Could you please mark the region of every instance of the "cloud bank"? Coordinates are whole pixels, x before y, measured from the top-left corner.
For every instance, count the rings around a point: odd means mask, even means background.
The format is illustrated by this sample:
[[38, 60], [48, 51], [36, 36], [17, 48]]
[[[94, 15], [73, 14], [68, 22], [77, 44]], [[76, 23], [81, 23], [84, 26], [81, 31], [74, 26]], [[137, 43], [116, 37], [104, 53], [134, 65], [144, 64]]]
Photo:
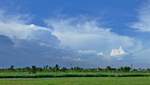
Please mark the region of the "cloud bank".
[[[118, 57], [114, 57], [118, 55], [111, 56], [110, 54], [112, 52], [110, 51], [121, 46], [130, 53], [131, 53], [137, 50], [141, 49], [141, 43], [137, 40], [131, 37], [127, 36], [120, 35], [115, 33], [111, 31], [111, 28], [107, 28], [102, 26], [95, 20], [85, 20], [87, 19], [82, 20], [82, 18], [65, 18], [60, 19], [60, 18], [58, 19], [52, 19], [45, 21], [48, 23], [49, 27], [53, 27], [51, 28], [53, 29], [52, 34], [56, 36], [60, 41], [61, 46], [68, 47], [73, 48], [71, 49], [77, 50], [81, 53], [88, 54], [93, 54], [94, 56], [95, 57], [91, 56], [92, 58], [99, 57], [102, 59], [110, 60], [120, 58]], [[120, 57], [125, 56], [120, 54]]]
[[[0, 16], [4, 16], [3, 17], [0, 21], [0, 47], [1, 45], [0, 51], [0, 55], [1, 61], [0, 65], [2, 66], [13, 65], [21, 66], [20, 65], [26, 66], [24, 65], [39, 65], [52, 64], [50, 65], [57, 64], [64, 64], [68, 62], [60, 58], [63, 56], [72, 56], [72, 51], [70, 52], [69, 53], [67, 49], [64, 49], [60, 47], [59, 46], [60, 41], [57, 38], [57, 37], [51, 34], [51, 30], [47, 28], [32, 24], [27, 24], [26, 21], [23, 20], [19, 18], [7, 18], [7, 16], [5, 17], [2, 13]], [[16, 17], [18, 17], [17, 15]]]
[[[46, 20], [48, 27], [45, 27], [33, 24], [23, 19], [18, 16], [14, 16], [11, 18], [12, 16], [7, 16], [2, 13], [0, 13], [0, 47], [1, 45], [0, 52], [0, 59], [1, 57], [0, 64], [1, 66], [10, 65], [42, 65], [49, 64], [51, 65], [58, 64], [66, 66], [75, 66], [92, 67], [102, 65], [116, 65], [132, 64], [128, 61], [135, 57], [130, 58], [129, 55], [134, 53], [135, 52], [142, 48], [142, 46], [141, 42], [132, 37], [127, 36], [118, 34], [114, 32], [111, 29], [113, 28], [105, 28], [107, 27], [101, 25], [98, 21], [91, 19], [82, 19], [81, 17], [71, 18], [73, 17], [67, 18], [55, 18]], [[121, 45], [122, 49], [115, 49], [120, 47]], [[128, 54], [128, 55], [124, 55], [124, 54]]]

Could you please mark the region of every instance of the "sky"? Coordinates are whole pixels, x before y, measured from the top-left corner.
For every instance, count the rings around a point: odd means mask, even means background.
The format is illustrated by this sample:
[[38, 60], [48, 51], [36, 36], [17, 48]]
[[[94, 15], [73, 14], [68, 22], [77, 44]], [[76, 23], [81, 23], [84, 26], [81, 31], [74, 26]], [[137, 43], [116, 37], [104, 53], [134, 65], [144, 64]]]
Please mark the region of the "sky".
[[121, 66], [129, 66], [131, 65], [135, 67], [150, 67], [150, 59], [149, 55], [150, 51], [150, 13], [150, 0], [0, 0], [0, 67], [6, 67], [11, 65], [20, 66], [25, 66], [36, 65], [40, 66], [47, 65], [53, 65], [57, 64], [68, 67], [75, 66], [85, 67], [87, 68], [103, 66], [112, 66], [116, 67]]

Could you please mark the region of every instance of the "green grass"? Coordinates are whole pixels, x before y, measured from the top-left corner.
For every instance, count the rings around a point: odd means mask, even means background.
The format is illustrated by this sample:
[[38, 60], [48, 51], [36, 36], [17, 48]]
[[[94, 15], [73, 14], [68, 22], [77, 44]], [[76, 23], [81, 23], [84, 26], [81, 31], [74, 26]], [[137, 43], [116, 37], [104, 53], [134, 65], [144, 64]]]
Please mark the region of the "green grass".
[[55, 76], [55, 78], [59, 77], [57, 78], [64, 77], [150, 77], [150, 73], [131, 73], [127, 72], [129, 73], [122, 72], [124, 73], [119, 73], [103, 72], [39, 72], [35, 74], [30, 74], [26, 72], [4, 72], [0, 73], [0, 78], [54, 78]]
[[1, 79], [0, 81], [0, 85], [150, 85], [150, 77], [91, 77], [93, 78], [85, 77], [87, 78], [83, 77], [79, 77], [81, 78], [75, 77], [77, 78], [57, 78], [41, 79]]

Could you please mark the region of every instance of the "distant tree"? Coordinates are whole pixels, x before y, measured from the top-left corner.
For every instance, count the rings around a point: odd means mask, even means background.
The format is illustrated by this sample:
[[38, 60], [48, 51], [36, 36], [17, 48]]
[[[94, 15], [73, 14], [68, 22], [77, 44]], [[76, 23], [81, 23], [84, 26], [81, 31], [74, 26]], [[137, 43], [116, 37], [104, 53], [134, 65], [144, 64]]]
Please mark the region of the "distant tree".
[[31, 68], [29, 67], [25, 67], [24, 70], [25, 71], [30, 73], [31, 72]]
[[127, 72], [131, 71], [131, 67], [127, 66], [123, 67], [119, 67], [121, 68], [118, 70], [122, 71]]
[[150, 68], [147, 68], [147, 71], [150, 72]]
[[124, 70], [128, 72], [131, 70], [131, 67], [126, 66], [125, 68], [124, 66]]
[[44, 66], [43, 70], [46, 71], [50, 70], [49, 69], [49, 66], [47, 65], [45, 66]]
[[14, 70], [14, 65], [11, 65], [9, 69], [9, 70], [14, 71], [15, 69]]
[[72, 67], [71, 70], [76, 71], [80, 71], [85, 70], [83, 68], [76, 66], [77, 67]]
[[61, 71], [65, 72], [65, 71], [69, 70], [65, 67], [64, 67], [60, 69], [62, 70]]
[[53, 67], [53, 71], [55, 71], [55, 72], [60, 70], [60, 68], [58, 64], [57, 64]]
[[53, 71], [53, 67], [49, 66], [48, 70], [49, 69], [51, 71]]
[[32, 66], [32, 73], [36, 73], [37, 71], [36, 66]]
[[107, 66], [106, 69], [107, 71], [111, 71], [112, 70], [111, 66]]
[[99, 68], [98, 66], [97, 71], [102, 71], [103, 70], [100, 66]]

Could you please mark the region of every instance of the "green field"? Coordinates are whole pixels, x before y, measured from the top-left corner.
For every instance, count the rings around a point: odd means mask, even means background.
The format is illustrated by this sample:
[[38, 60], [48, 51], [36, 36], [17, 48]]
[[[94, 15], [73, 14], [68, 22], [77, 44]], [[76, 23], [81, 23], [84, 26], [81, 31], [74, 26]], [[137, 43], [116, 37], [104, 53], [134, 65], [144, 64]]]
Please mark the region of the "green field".
[[150, 85], [150, 77], [91, 77], [93, 78], [85, 77], [87, 78], [83, 77], [81, 78], [75, 77], [77, 78], [55, 78], [39, 79], [1, 79], [0, 81], [0, 85]]
[[34, 73], [22, 72], [0, 72], [0, 85], [150, 85], [150, 73], [138, 72], [39, 72], [32, 74]]
[[32, 74], [34, 73], [22, 72], [0, 72], [0, 78], [53, 78], [68, 77], [150, 77], [150, 73], [138, 72], [140, 73], [136, 72], [40, 72], [36, 73]]

